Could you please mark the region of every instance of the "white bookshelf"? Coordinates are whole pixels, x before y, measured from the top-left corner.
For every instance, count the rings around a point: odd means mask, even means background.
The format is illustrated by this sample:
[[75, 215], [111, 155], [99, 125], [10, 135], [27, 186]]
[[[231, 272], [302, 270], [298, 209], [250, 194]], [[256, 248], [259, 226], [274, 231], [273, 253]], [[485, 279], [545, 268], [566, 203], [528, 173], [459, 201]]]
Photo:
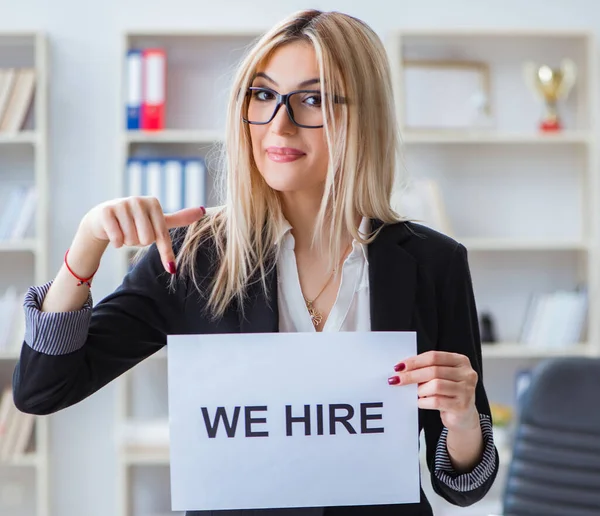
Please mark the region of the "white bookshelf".
[[[122, 40], [121, 95], [119, 102], [119, 139], [121, 167], [117, 180], [118, 197], [126, 195], [126, 164], [130, 157], [185, 156], [202, 156], [208, 168], [207, 189], [207, 206], [216, 205], [219, 201], [215, 186], [216, 152], [224, 137], [226, 103], [235, 65], [245, 49], [260, 33], [246, 31], [216, 30], [196, 32], [172, 32], [158, 30], [125, 33]], [[168, 445], [136, 449], [123, 445], [117, 436], [118, 469], [117, 481], [118, 495], [118, 516], [140, 516], [148, 514], [179, 514], [170, 510], [169, 469], [169, 456]], [[125, 112], [126, 53], [130, 48], [164, 47], [167, 56], [166, 127], [161, 131], [127, 130]], [[117, 381], [117, 430], [130, 423], [150, 423], [159, 420], [167, 424], [168, 417], [167, 394], [167, 367], [166, 354], [164, 350], [134, 368]], [[123, 250], [120, 261], [122, 275], [126, 273], [132, 252]]]
[[[598, 212], [597, 97], [596, 43], [592, 32], [575, 30], [533, 30], [509, 29], [414, 29], [392, 31], [386, 39], [402, 136], [404, 168], [412, 178], [430, 177], [439, 184], [453, 236], [467, 247], [479, 313], [491, 312], [500, 342], [483, 344], [484, 378], [490, 401], [514, 406], [516, 373], [532, 368], [542, 359], [564, 356], [600, 356], [600, 327], [594, 314], [598, 311]], [[411, 91], [407, 65], [417, 61], [477, 62], [487, 64], [492, 116], [491, 123], [452, 128], [416, 125], [407, 105], [418, 91]], [[569, 347], [555, 348], [522, 344], [519, 339], [530, 297], [534, 293], [573, 288], [582, 283], [587, 285], [589, 294], [588, 317], [582, 341]], [[522, 63], [528, 60], [557, 67], [563, 57], [574, 59], [578, 70], [577, 81], [568, 98], [558, 104], [565, 126], [559, 133], [543, 133], [537, 129], [543, 106], [528, 89], [523, 78]], [[507, 468], [502, 469], [491, 492], [471, 510], [452, 507], [436, 496], [426, 480], [423, 487], [436, 513], [442, 516], [499, 513]], [[499, 450], [506, 466], [510, 461], [510, 450]], [[440, 83], [439, 94], [444, 95], [444, 85]]]
[[[598, 245], [598, 185], [596, 122], [596, 50], [593, 34], [585, 31], [515, 30], [412, 30], [396, 30], [387, 38], [407, 172], [413, 177], [425, 176], [434, 178], [440, 185], [454, 236], [469, 249], [477, 297], [481, 305], [490, 305], [504, 342], [517, 342], [517, 325], [503, 323], [507, 318], [516, 321], [521, 317], [524, 304], [500, 303], [498, 292], [485, 292], [477, 287], [488, 284], [499, 287], [486, 276], [499, 277], [502, 271], [491, 267], [505, 263], [507, 272], [521, 274], [521, 296], [541, 287], [528, 280], [527, 270], [516, 271], [520, 261], [540, 272], [544, 261], [561, 270], [561, 275], [550, 269], [547, 288], [567, 288], [569, 282], [582, 281], [590, 286], [590, 313], [595, 313], [597, 277], [594, 264]], [[407, 125], [407, 100], [409, 95], [405, 63], [418, 61], [485, 62], [489, 67], [492, 119], [492, 124], [462, 128], [417, 128]], [[556, 66], [563, 57], [570, 57], [577, 63], [578, 79], [568, 98], [559, 103], [559, 110], [566, 126], [559, 133], [543, 133], [536, 128], [542, 111], [540, 103], [525, 86], [521, 66], [527, 60]], [[586, 330], [586, 342], [573, 349], [559, 350], [565, 354], [580, 354], [583, 345], [587, 354], [600, 354], [599, 327], [590, 316]], [[529, 355], [545, 356], [538, 350], [522, 350], [519, 344], [504, 346], [505, 352], [488, 354], [489, 358]], [[504, 289], [515, 290], [517, 286], [508, 280]]]
[[[35, 185], [38, 197], [35, 219], [34, 237], [15, 241], [0, 241], [0, 270], [0, 289], [3, 293], [8, 286], [15, 286], [22, 294], [30, 284], [40, 284], [48, 280], [48, 192], [49, 188], [48, 169], [48, 48], [46, 35], [38, 32], [0, 32], [0, 68], [34, 68], [36, 75], [35, 92], [32, 107], [22, 130], [14, 133], [0, 133], [0, 185], [12, 184], [16, 181]], [[48, 417], [37, 417], [35, 422], [33, 451], [0, 464], [0, 512], [18, 516], [50, 516], [50, 495], [48, 465]], [[10, 385], [19, 354], [20, 341], [15, 343], [14, 349], [0, 354], [0, 387]]]

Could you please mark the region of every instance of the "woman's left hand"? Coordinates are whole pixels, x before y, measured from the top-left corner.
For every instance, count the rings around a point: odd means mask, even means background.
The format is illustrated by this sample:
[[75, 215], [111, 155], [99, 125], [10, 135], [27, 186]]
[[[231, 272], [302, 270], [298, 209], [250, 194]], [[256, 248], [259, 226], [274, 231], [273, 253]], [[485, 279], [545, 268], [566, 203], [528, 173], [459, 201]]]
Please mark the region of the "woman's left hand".
[[472, 429], [480, 424], [478, 412], [475, 403], [475, 391], [478, 380], [478, 374], [472, 369], [469, 358], [464, 355], [454, 353], [435, 351], [430, 351], [407, 359], [396, 365], [397, 375], [390, 377], [388, 381], [389, 385], [399, 385], [418, 384], [418, 406], [422, 409], [439, 410], [443, 425], [450, 430], [461, 430]]

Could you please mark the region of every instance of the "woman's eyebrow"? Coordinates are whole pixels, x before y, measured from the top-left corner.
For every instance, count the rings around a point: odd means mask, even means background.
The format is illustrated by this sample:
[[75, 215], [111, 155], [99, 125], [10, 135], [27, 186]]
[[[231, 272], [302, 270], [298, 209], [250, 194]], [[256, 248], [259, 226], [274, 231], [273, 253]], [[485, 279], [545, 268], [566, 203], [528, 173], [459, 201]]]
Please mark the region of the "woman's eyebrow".
[[[261, 77], [267, 80], [272, 83], [276, 86], [279, 86], [277, 82], [267, 75], [267, 74], [263, 72], [259, 72], [255, 74], [254, 78]], [[320, 78], [313, 78], [302, 82], [297, 86], [302, 87], [304, 87], [310, 85], [315, 84], [320, 82]]]
[[259, 72], [255, 74], [254, 79], [258, 77], [261, 77], [269, 81], [275, 85], [278, 86], [278, 83], [275, 81], [265, 73], [263, 72]]

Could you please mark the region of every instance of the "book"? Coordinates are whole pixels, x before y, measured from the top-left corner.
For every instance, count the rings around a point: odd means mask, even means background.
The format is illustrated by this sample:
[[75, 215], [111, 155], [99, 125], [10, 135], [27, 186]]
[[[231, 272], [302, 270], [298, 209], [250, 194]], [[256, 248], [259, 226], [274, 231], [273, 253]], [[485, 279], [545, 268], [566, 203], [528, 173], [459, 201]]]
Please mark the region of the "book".
[[7, 109], [9, 104], [11, 94], [13, 90], [17, 73], [16, 68], [10, 68], [6, 69], [0, 69], [0, 120], [1, 122]]
[[131, 196], [150, 196], [158, 199], [164, 212], [171, 213], [187, 207], [206, 206], [207, 202], [206, 184], [207, 170], [203, 157], [157, 157], [155, 158], [129, 158], [127, 166], [127, 193]]
[[416, 222], [420, 223], [447, 235], [451, 236], [453, 233], [453, 228], [447, 213], [441, 189], [437, 181], [427, 178], [413, 180], [409, 186], [404, 190], [395, 190], [392, 196], [392, 208], [400, 215]]
[[126, 64], [127, 90], [126, 108], [127, 130], [139, 130], [141, 126], [140, 122], [142, 99], [143, 90], [142, 69], [142, 50], [133, 49], [128, 51], [127, 55]]
[[35, 70], [30, 68], [24, 68], [18, 70], [6, 109], [0, 123], [0, 132], [16, 132], [21, 130], [25, 122], [27, 114], [32, 103], [35, 86]]
[[206, 188], [207, 170], [205, 162], [202, 158], [187, 159], [184, 164], [184, 186], [185, 192], [184, 207], [191, 207], [206, 206], [208, 202]]
[[588, 303], [586, 290], [582, 288], [573, 291], [561, 290], [548, 293], [533, 293], [522, 326], [520, 341], [530, 346], [541, 348], [558, 348], [576, 345], [581, 340], [584, 330]]
[[155, 48], [142, 50], [142, 64], [143, 92], [141, 110], [141, 130], [152, 131], [161, 130], [165, 128], [166, 76], [166, 52], [162, 49]]

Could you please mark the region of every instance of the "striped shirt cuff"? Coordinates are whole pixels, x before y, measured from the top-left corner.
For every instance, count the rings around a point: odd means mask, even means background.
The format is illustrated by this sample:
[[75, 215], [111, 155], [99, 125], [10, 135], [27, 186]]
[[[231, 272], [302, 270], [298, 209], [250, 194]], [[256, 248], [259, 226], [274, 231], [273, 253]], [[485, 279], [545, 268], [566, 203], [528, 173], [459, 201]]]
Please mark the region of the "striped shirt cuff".
[[440, 436], [436, 450], [435, 465], [435, 476], [442, 482], [452, 489], [459, 492], [466, 492], [474, 490], [482, 486], [493, 474], [497, 467], [497, 456], [493, 438], [493, 433], [491, 419], [488, 415], [480, 414], [480, 419], [484, 443], [484, 450], [482, 459], [478, 465], [469, 473], [459, 474], [455, 471], [452, 465], [447, 448], [447, 441], [448, 429], [444, 428]]
[[30, 287], [25, 295], [23, 304], [26, 322], [25, 327], [25, 342], [29, 347], [38, 352], [49, 355], [64, 355], [75, 351], [83, 346], [87, 338], [92, 311], [93, 302], [90, 292], [84, 305], [79, 311], [63, 312], [42, 312], [41, 308], [45, 297], [49, 290], [52, 282], [43, 285]]

